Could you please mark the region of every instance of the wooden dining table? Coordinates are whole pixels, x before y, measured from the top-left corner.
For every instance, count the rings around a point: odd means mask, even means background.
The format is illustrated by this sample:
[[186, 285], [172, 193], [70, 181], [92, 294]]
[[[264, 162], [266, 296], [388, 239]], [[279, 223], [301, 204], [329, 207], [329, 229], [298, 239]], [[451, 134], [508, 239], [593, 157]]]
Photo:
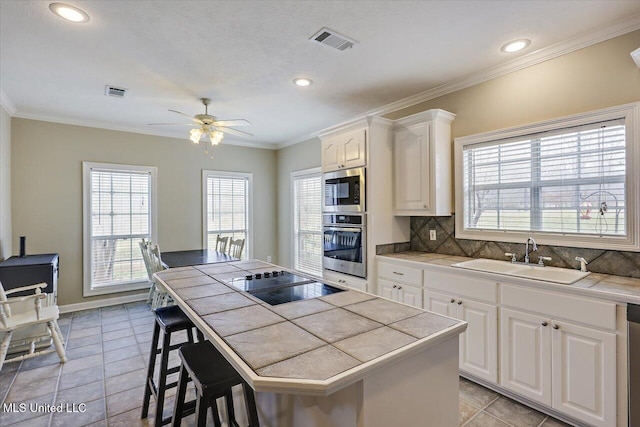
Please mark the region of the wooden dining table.
[[194, 250], [188, 250], [167, 252], [163, 252], [161, 255], [162, 262], [166, 267], [171, 268], [183, 267], [196, 265], [220, 263], [240, 260], [225, 253], [214, 250], [206, 249], [196, 249]]

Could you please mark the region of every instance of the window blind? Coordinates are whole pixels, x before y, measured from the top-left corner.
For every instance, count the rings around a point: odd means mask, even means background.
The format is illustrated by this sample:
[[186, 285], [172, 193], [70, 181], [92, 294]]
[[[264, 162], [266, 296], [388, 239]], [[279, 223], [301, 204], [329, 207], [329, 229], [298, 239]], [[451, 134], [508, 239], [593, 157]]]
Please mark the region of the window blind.
[[532, 135], [468, 145], [463, 148], [463, 194], [464, 224], [465, 229], [512, 231], [538, 231], [550, 233], [607, 236], [625, 235], [625, 175], [626, 167], [625, 127], [622, 119], [539, 133]]
[[147, 273], [138, 243], [142, 238], [151, 239], [151, 206], [150, 202], [151, 180], [150, 173], [146, 172], [91, 169], [90, 174], [90, 196], [91, 216], [90, 220], [91, 258], [91, 287], [102, 287], [147, 281]]
[[323, 253], [322, 234], [322, 202], [321, 173], [294, 177], [294, 238], [295, 242], [294, 253], [294, 268], [298, 270], [319, 276], [322, 276], [322, 259]]
[[245, 243], [241, 258], [246, 259], [248, 252], [248, 210], [249, 178], [241, 176], [219, 176], [209, 175], [207, 179], [207, 238], [208, 248], [214, 249], [216, 245], [216, 240], [218, 233], [223, 237], [229, 237], [235, 240], [244, 239]]

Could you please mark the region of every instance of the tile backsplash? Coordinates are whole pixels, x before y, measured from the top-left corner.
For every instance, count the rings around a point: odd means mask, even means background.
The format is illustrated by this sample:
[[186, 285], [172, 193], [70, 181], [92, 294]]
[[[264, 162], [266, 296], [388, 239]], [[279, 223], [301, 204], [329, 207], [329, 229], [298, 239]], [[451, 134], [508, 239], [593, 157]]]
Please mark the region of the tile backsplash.
[[[507, 260], [503, 253], [507, 252], [515, 253], [521, 261], [524, 256], [524, 243], [515, 243], [457, 239], [454, 234], [455, 226], [455, 219], [453, 215], [449, 217], [411, 217], [410, 224], [411, 230], [409, 246], [410, 250], [459, 256]], [[552, 257], [551, 261], [544, 262], [546, 265], [565, 268], [579, 268], [579, 262], [575, 261], [575, 257], [579, 256], [585, 258], [589, 263], [587, 267], [589, 271], [599, 273], [640, 278], [640, 253], [634, 252], [542, 245], [538, 245], [538, 250], [531, 255], [532, 262], [537, 262], [538, 256]], [[381, 254], [406, 250], [407, 243], [397, 243], [389, 245], [382, 245], [377, 249], [377, 253]], [[429, 240], [429, 230], [436, 230], [436, 240]]]

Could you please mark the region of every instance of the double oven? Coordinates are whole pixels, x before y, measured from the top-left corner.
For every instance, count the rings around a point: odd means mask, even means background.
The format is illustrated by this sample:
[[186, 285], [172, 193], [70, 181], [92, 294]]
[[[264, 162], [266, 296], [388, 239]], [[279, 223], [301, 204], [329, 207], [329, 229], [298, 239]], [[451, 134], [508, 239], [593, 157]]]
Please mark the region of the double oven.
[[334, 271], [359, 277], [366, 278], [366, 226], [365, 183], [365, 167], [354, 168], [327, 173], [323, 173], [323, 268]]

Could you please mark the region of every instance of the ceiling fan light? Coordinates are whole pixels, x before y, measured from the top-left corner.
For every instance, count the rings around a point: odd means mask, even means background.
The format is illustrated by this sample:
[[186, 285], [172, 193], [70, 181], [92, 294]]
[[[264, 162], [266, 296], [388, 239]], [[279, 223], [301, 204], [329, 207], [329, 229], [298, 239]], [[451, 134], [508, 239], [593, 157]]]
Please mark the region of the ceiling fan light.
[[222, 140], [224, 136], [224, 134], [222, 132], [218, 131], [213, 131], [209, 134], [210, 140], [212, 145], [218, 145]]
[[195, 129], [191, 129], [190, 134], [190, 139], [193, 143], [198, 144], [202, 135], [202, 129], [198, 128], [193, 128]]

